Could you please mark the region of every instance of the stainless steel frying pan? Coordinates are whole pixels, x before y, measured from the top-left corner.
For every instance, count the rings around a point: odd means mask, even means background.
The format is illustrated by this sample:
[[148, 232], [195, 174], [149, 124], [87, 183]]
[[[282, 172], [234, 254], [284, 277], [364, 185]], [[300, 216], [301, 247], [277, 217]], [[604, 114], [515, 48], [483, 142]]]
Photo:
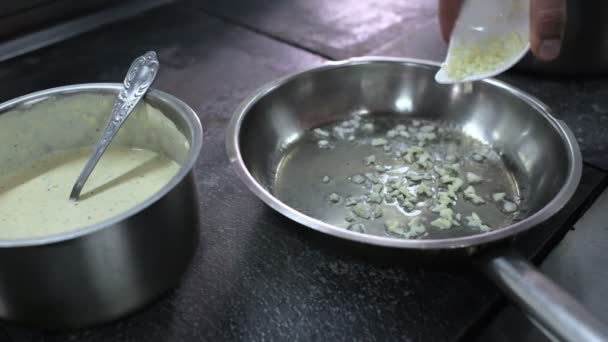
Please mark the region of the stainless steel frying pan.
[[[340, 238], [372, 245], [429, 252], [448, 251], [473, 256], [483, 271], [553, 337], [573, 341], [608, 340], [608, 330], [571, 297], [560, 289], [521, 256], [493, 248], [496, 243], [506, 241], [546, 220], [560, 210], [573, 195], [581, 176], [582, 161], [576, 139], [566, 126], [551, 116], [548, 108], [536, 99], [500, 81], [488, 80], [471, 84], [439, 85], [432, 80], [439, 65], [427, 61], [387, 58], [360, 58], [321, 66], [267, 84], [246, 99], [234, 114], [227, 133], [227, 148], [230, 159], [238, 174], [253, 193], [278, 212], [307, 227]], [[337, 199], [334, 204], [326, 199], [329, 192], [359, 196], [366, 189], [352, 182], [354, 170], [360, 167], [363, 156], [373, 152], [373, 146], [362, 144], [349, 148], [337, 143], [329, 149], [319, 149], [319, 143], [310, 135], [313, 129], [353, 117], [354, 114], [376, 122], [377, 128], [384, 122], [410, 124], [414, 118], [448, 126], [470, 138], [435, 146], [438, 150], [450, 150], [463, 160], [476, 149], [485, 149], [495, 157], [483, 170], [473, 163], [463, 162], [463, 168], [475, 168], [489, 180], [477, 190], [480, 194], [504, 189], [510, 198], [521, 198], [517, 214], [506, 215], [488, 205], [472, 208], [465, 201], [461, 210], [476, 210], [492, 223], [491, 231], [482, 232], [462, 227], [451, 229], [428, 229], [426, 235], [414, 239], [391, 236], [382, 230], [381, 220], [396, 215], [386, 210], [383, 218], [367, 220], [367, 231], [349, 230], [345, 219], [348, 209]], [[388, 154], [376, 153], [379, 159], [389, 160]]]

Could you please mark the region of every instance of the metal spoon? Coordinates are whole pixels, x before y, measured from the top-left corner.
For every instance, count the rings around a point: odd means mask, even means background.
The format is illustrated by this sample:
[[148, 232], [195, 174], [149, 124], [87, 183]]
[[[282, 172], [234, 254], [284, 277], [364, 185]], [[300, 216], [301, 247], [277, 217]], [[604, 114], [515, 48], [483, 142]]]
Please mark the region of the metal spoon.
[[525, 56], [529, 49], [529, 9], [530, 5], [528, 0], [465, 0], [458, 16], [451, 36], [446, 59], [435, 77], [437, 82], [445, 84], [474, 81], [495, 76], [509, 69]]
[[70, 194], [70, 199], [77, 201], [84, 185], [102, 155], [106, 150], [113, 139], [132, 111], [147, 91], [155, 79], [159, 66], [157, 56], [154, 51], [150, 51], [135, 59], [132, 63], [123, 82], [123, 88], [119, 94], [117, 99], [114, 103], [111, 116], [103, 131], [100, 139], [94, 147], [94, 153], [88, 161], [75, 183]]

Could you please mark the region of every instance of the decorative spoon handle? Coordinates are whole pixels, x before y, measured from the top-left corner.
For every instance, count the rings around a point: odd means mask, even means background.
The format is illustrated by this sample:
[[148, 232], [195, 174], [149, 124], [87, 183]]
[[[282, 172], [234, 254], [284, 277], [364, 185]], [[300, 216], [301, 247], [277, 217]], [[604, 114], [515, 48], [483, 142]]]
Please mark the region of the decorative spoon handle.
[[123, 83], [123, 88], [120, 92], [113, 106], [112, 113], [103, 131], [100, 139], [94, 147], [94, 153], [88, 161], [75, 183], [70, 195], [70, 199], [74, 200], [78, 200], [85, 183], [103, 154], [111, 142], [134, 108], [145, 94], [155, 79], [159, 67], [159, 63], [155, 52], [150, 51], [134, 60], [129, 69]]

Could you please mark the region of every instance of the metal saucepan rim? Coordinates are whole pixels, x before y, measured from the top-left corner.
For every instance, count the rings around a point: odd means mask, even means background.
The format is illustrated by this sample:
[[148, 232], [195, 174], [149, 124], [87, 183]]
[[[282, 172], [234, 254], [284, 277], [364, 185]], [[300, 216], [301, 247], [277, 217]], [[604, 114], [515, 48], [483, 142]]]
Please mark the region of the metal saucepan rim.
[[380, 63], [393, 63], [415, 65], [419, 67], [438, 68], [439, 64], [435, 62], [419, 59], [380, 57], [363, 57], [341, 61], [331, 62], [272, 81], [258, 89], [245, 99], [235, 111], [227, 129], [226, 142], [227, 151], [230, 161], [240, 178], [253, 193], [270, 207], [294, 221], [310, 228], [336, 237], [367, 244], [394, 248], [431, 250], [464, 248], [477, 246], [505, 239], [527, 230], [545, 221], [559, 211], [573, 195], [580, 180], [582, 169], [582, 160], [577, 142], [573, 135], [551, 115], [548, 107], [539, 100], [517, 88], [495, 79], [488, 79], [480, 81], [505, 90], [522, 100], [535, 109], [558, 131], [568, 152], [569, 166], [566, 181], [555, 197], [541, 209], [528, 217], [522, 220], [497, 230], [464, 237], [442, 239], [416, 240], [399, 239], [372, 235], [350, 231], [324, 222], [301, 213], [280, 201], [259, 184], [245, 166], [239, 147], [239, 133], [244, 119], [248, 112], [259, 100], [272, 91], [304, 74], [345, 66]]
[[[22, 247], [51, 244], [74, 239], [84, 236], [114, 225], [146, 209], [163, 197], [180, 183], [192, 169], [202, 149], [203, 133], [202, 126], [196, 114], [186, 103], [167, 93], [154, 89], [150, 89], [145, 97], [158, 100], [174, 108], [185, 120], [192, 135], [188, 157], [185, 163], [181, 166], [179, 171], [173, 178], [151, 197], [132, 208], [118, 215], [100, 222], [71, 231], [67, 232], [40, 237], [24, 239], [6, 240], [0, 240], [0, 248]], [[25, 95], [0, 104], [0, 112], [11, 109], [21, 103], [58, 94], [74, 94], [97, 90], [120, 90], [123, 85], [119, 83], [85, 83], [51, 88]]]

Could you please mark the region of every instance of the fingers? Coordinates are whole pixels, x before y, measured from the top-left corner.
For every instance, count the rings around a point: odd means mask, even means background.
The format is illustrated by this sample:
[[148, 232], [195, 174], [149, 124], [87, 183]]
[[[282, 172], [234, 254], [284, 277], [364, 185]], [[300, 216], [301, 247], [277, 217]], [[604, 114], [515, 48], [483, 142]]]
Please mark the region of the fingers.
[[456, 20], [458, 16], [463, 0], [438, 0], [438, 14], [441, 32], [444, 41], [448, 42]]
[[561, 49], [562, 39], [566, 21], [566, 0], [531, 0], [530, 16], [531, 34], [530, 38], [532, 51], [537, 58], [544, 61], [551, 61], [558, 57]]

